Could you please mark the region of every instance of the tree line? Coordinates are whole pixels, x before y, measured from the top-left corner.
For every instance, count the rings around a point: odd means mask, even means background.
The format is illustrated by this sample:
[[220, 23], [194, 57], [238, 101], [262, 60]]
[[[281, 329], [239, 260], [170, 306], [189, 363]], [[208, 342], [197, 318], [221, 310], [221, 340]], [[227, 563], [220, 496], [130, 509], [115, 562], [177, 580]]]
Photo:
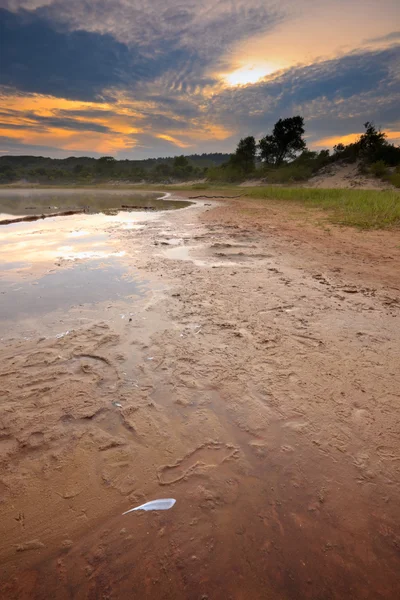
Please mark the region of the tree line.
[[299, 115], [278, 120], [270, 133], [261, 138], [257, 143], [253, 135], [241, 138], [235, 151], [224, 165], [207, 170], [209, 179], [216, 181], [237, 181], [252, 177], [264, 178], [271, 183], [282, 183], [308, 179], [322, 167], [337, 161], [360, 163], [360, 170], [377, 176], [390, 178], [395, 185], [400, 185], [400, 148], [388, 142], [386, 134], [369, 121], [364, 124], [364, 132], [357, 141], [348, 145], [339, 144], [334, 147], [332, 155], [327, 148], [318, 152], [308, 150], [305, 139], [304, 118]]
[[111, 156], [104, 156], [97, 159], [89, 157], [71, 157], [64, 159], [53, 159], [44, 157], [28, 156], [16, 156], [12, 155], [0, 156], [0, 183], [10, 183], [23, 180], [30, 182], [45, 183], [92, 183], [110, 181], [118, 181], [130, 183], [138, 183], [144, 181], [157, 183], [171, 180], [186, 181], [192, 179], [204, 178], [209, 167], [221, 165], [229, 159], [230, 154], [218, 153], [193, 154], [195, 155], [138, 160], [117, 160]]

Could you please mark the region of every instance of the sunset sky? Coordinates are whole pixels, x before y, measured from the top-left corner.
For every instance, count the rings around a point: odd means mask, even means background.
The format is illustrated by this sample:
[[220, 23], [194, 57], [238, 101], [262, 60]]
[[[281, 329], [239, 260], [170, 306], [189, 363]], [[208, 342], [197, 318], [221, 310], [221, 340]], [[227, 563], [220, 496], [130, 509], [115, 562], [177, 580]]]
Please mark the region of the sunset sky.
[[307, 144], [314, 149], [330, 147], [339, 141], [352, 141], [366, 120], [371, 120], [387, 131], [391, 141], [400, 144], [400, 0], [0, 0], [0, 154], [31, 154], [56, 157], [113, 155], [117, 158], [143, 158], [200, 152], [231, 152], [243, 135], [264, 136], [278, 118], [300, 114], [305, 117]]

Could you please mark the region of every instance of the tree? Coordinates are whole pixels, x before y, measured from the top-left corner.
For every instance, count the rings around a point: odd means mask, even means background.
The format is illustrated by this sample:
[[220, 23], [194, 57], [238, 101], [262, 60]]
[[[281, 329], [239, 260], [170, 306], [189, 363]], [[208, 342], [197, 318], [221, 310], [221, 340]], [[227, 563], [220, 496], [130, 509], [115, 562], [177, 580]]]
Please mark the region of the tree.
[[186, 179], [193, 175], [194, 171], [193, 165], [189, 161], [185, 156], [181, 155], [174, 158], [172, 176], [178, 179]]
[[4, 164], [0, 165], [0, 183], [5, 183], [10, 182], [16, 180], [18, 175], [16, 170], [11, 165], [7, 164]]
[[189, 166], [189, 162], [187, 158], [183, 155], [179, 156], [174, 157], [174, 161], [173, 165], [174, 169], [187, 169]]
[[358, 142], [359, 146], [360, 157], [367, 162], [374, 162], [380, 159], [384, 148], [389, 144], [386, 140], [386, 134], [380, 130], [377, 130], [372, 122], [367, 121], [364, 125], [365, 133], [361, 135]]
[[357, 141], [347, 145], [339, 144], [334, 147], [334, 159], [344, 160], [350, 162], [354, 162], [358, 160], [365, 164], [371, 164], [382, 161], [389, 166], [397, 166], [400, 162], [400, 149], [387, 141], [387, 137], [385, 133], [375, 127], [372, 122], [368, 121], [364, 125], [365, 131]]
[[338, 143], [336, 146], [335, 144], [333, 148], [334, 154], [334, 156], [338, 156], [342, 154], [345, 150], [345, 145], [342, 143]]
[[297, 153], [304, 150], [307, 147], [303, 136], [305, 132], [304, 127], [304, 119], [300, 116], [296, 116], [280, 120], [275, 124], [272, 135], [267, 135], [259, 141], [259, 146], [261, 159], [268, 164], [280, 165], [286, 160], [295, 158]]
[[255, 166], [256, 152], [256, 144], [254, 136], [250, 136], [241, 139], [234, 154], [232, 156], [230, 160], [231, 165], [239, 168], [245, 173], [243, 174], [248, 174], [254, 171]]
[[146, 178], [146, 170], [139, 166], [136, 167], [133, 167], [130, 171], [128, 175], [128, 178], [134, 181], [140, 181]]
[[114, 174], [114, 172], [117, 162], [115, 158], [111, 156], [103, 156], [97, 160], [96, 166], [96, 170], [98, 174], [102, 175], [106, 175], [110, 176]]
[[171, 176], [172, 175], [172, 171], [171, 166], [167, 163], [159, 163], [157, 164], [156, 164], [153, 170], [153, 174], [156, 179], [165, 179]]

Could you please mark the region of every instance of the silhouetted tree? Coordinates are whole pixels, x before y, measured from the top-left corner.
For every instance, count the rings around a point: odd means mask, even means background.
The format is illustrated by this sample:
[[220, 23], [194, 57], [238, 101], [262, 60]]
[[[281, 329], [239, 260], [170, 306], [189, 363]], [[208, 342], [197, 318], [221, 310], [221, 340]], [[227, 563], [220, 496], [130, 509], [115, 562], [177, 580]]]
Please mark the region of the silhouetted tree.
[[[387, 141], [387, 137], [385, 133], [375, 127], [372, 122], [367, 121], [364, 125], [365, 131], [357, 141], [345, 146], [340, 143], [334, 147], [334, 159], [338, 159], [351, 162], [359, 160], [364, 164], [372, 164], [381, 161], [387, 165], [392, 166], [397, 166], [400, 162], [400, 148], [395, 146]], [[377, 170], [382, 169], [378, 164]]]
[[365, 133], [361, 135], [359, 141], [358, 141], [360, 158], [368, 162], [373, 162], [380, 159], [384, 147], [388, 145], [386, 138], [386, 134], [380, 130], [377, 130], [372, 122], [367, 121], [364, 125]]
[[240, 168], [245, 174], [249, 174], [253, 171], [255, 167], [256, 151], [256, 144], [254, 136], [249, 136], [241, 139], [234, 154], [232, 156], [230, 160], [231, 165]]
[[284, 119], [280, 119], [275, 125], [271, 135], [267, 135], [259, 141], [260, 157], [264, 162], [278, 166], [288, 159], [294, 159], [297, 153], [304, 150], [307, 147], [303, 136], [305, 132], [304, 127], [304, 119], [300, 116], [296, 116]]

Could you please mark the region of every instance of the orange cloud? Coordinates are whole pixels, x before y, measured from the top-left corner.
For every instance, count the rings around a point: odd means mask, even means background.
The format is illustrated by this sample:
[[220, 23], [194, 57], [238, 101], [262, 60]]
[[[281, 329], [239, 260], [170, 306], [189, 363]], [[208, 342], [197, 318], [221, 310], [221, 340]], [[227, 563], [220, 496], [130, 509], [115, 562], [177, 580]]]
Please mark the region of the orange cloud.
[[92, 110], [111, 110], [111, 105], [107, 103], [98, 103], [77, 101], [54, 97], [36, 94], [34, 95], [5, 95], [1, 96], [1, 101], [3, 110], [17, 111], [22, 112], [32, 112], [39, 116], [52, 116], [57, 112], [61, 111]]
[[136, 140], [129, 136], [119, 135], [112, 133], [105, 133], [81, 130], [77, 131], [66, 130], [61, 128], [49, 128], [42, 131], [30, 130], [11, 130], [0, 127], [0, 136], [6, 136], [22, 143], [41, 146], [51, 146], [73, 151], [83, 151], [92, 150], [99, 153], [106, 154], [113, 154], [122, 150], [134, 147], [136, 144]]
[[[340, 143], [346, 145], [357, 142], [360, 137], [361, 133], [352, 133], [342, 136], [332, 136], [323, 138], [313, 143], [312, 145], [317, 148], [322, 147], [332, 147]], [[389, 130], [385, 132], [388, 140], [392, 142], [400, 141], [400, 131], [395, 131]]]
[[221, 125], [194, 122], [195, 127], [186, 130], [182, 130], [180, 133], [181, 136], [190, 138], [198, 141], [217, 140], [224, 140], [233, 135], [233, 132], [229, 130], [225, 127]]
[[[120, 91], [109, 95], [112, 99], [108, 102], [85, 102], [34, 94], [0, 95], [3, 113], [0, 125], [0, 135], [10, 138], [22, 144], [54, 147], [68, 151], [94, 152], [113, 155], [122, 151], [130, 150], [138, 145], [138, 136], [142, 134], [166, 141], [181, 149], [192, 147], [194, 142], [212, 140], [225, 140], [234, 133], [222, 125], [207, 122], [206, 114], [202, 117], [192, 120], [188, 129], [186, 119], [157, 105], [155, 101], [136, 101]], [[176, 125], [164, 130], [154, 130], [150, 115], [154, 113], [166, 117]], [[97, 131], [94, 125], [101, 126], [104, 130]]]
[[156, 137], [163, 140], [168, 141], [180, 148], [185, 148], [190, 147], [190, 144], [183, 142], [175, 137], [172, 136], [167, 134], [156, 134], [155, 138]]

